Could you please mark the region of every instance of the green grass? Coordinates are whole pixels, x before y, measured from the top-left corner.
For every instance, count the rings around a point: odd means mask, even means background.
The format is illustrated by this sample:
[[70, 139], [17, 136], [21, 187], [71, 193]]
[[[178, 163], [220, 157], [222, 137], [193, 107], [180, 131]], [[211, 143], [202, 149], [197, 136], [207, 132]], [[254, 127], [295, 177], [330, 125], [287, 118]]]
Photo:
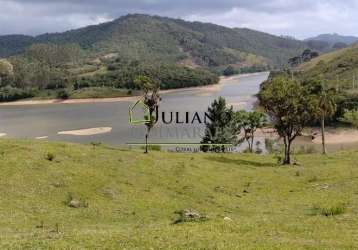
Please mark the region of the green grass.
[[[155, 152], [145, 155], [141, 151], [112, 148], [102, 145], [98, 146], [13, 140], [0, 140], [0, 249], [357, 249], [358, 212], [358, 152], [343, 152], [325, 157], [318, 155], [298, 155], [299, 167], [284, 167], [276, 165], [275, 157], [244, 154], [179, 154]], [[206, 216], [204, 221], [174, 224], [178, 219], [178, 211], [192, 209]], [[79, 200], [80, 208], [70, 208], [69, 203], [73, 199]], [[223, 219], [228, 216], [232, 221]]]

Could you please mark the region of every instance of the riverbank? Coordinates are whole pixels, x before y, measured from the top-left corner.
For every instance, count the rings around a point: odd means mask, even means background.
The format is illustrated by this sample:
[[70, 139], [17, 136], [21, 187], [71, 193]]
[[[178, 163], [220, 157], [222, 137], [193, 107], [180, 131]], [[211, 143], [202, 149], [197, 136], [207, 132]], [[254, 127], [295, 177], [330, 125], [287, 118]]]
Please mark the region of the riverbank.
[[[325, 138], [326, 144], [343, 144], [358, 143], [358, 131], [354, 129], [340, 128], [332, 129], [334, 128], [327, 128], [325, 135]], [[317, 131], [315, 134], [314, 139], [311, 141], [315, 144], [320, 144], [322, 143], [322, 139], [321, 133]]]
[[[327, 127], [325, 135], [326, 141], [326, 145], [330, 152], [335, 152], [345, 150], [352, 150], [358, 148], [358, 131], [352, 128], [333, 128]], [[294, 141], [294, 146], [296, 149], [305, 148], [314, 152], [321, 152], [322, 136], [320, 130], [316, 128], [311, 129], [307, 128], [305, 133]], [[274, 141], [278, 141], [282, 142], [277, 134], [274, 129], [265, 128], [257, 131], [256, 138], [261, 138], [261, 140], [268, 139]]]
[[[0, 103], [0, 106], [13, 106], [34, 105], [38, 105], [61, 104], [72, 104], [95, 103], [101, 103], [124, 102], [131, 102], [135, 101], [141, 96], [136, 95], [134, 96], [119, 97], [103, 98], [88, 98], [80, 99], [82, 98], [70, 99], [59, 99], [37, 100], [32, 99], [28, 100], [23, 100], [12, 102], [8, 102]], [[218, 84], [186, 88], [175, 89], [165, 90], [160, 91], [160, 94], [170, 94], [179, 92], [190, 91], [194, 90], [200, 92], [197, 96], [207, 96], [219, 91], [227, 81], [230, 81], [244, 77], [257, 74], [262, 74], [260, 73], [255, 73], [251, 74], [246, 74], [236, 75], [228, 77], [220, 77], [220, 80]]]

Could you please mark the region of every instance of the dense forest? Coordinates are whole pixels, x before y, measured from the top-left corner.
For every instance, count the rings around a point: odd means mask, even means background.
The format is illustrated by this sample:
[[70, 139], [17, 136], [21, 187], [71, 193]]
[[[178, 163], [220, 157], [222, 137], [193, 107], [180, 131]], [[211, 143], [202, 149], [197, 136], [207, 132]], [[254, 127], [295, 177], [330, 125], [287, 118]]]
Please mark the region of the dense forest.
[[27, 97], [40, 96], [68, 98], [76, 91], [84, 88], [105, 87], [125, 91], [129, 94], [138, 87], [133, 84], [134, 79], [142, 74], [152, 78], [164, 89], [197, 86], [217, 83], [220, 75], [229, 75], [244, 72], [253, 72], [285, 67], [289, 58], [300, 54], [309, 47], [306, 43], [293, 39], [275, 36], [247, 29], [232, 29], [212, 24], [186, 21], [155, 16], [141, 15], [127, 15], [111, 22], [91, 26], [62, 33], [45, 34], [34, 37], [17, 35], [0, 36], [0, 57], [5, 58], [0, 61], [0, 74], [1, 82], [0, 101], [9, 101]]

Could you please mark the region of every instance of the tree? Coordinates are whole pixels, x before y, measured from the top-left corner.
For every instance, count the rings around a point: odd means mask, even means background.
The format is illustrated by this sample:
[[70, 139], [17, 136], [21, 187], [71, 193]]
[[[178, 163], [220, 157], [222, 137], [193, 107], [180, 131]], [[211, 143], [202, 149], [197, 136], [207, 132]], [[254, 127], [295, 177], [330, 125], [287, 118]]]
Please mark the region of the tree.
[[147, 130], [145, 137], [145, 152], [147, 155], [148, 151], [148, 140], [151, 129], [154, 127], [156, 120], [155, 113], [157, 108], [158, 108], [160, 100], [159, 89], [159, 84], [154, 80], [153, 79], [146, 76], [139, 76], [134, 80], [135, 84], [138, 88], [142, 89], [144, 93], [143, 96], [144, 101], [143, 99], [144, 104], [148, 107], [149, 111], [148, 117], [144, 118], [148, 121], [145, 123]]
[[[226, 148], [224, 144], [229, 144], [234, 142], [236, 134], [233, 130], [234, 126], [233, 120], [234, 116], [233, 107], [228, 108], [226, 104], [226, 100], [220, 96], [218, 99], [214, 101], [208, 109], [208, 115], [212, 121], [206, 125], [205, 134], [201, 142], [201, 143], [206, 145], [201, 146], [201, 150], [205, 152], [211, 151], [214, 152], [225, 152]], [[209, 144], [213, 144], [212, 146]]]
[[321, 128], [322, 144], [322, 153], [327, 155], [327, 151], [325, 141], [325, 120], [335, 115], [337, 108], [337, 107], [334, 96], [334, 90], [328, 90], [328, 91], [323, 88], [322, 88], [321, 92], [317, 95], [316, 108], [316, 113], [317, 117], [320, 121]]
[[56, 68], [63, 66], [68, 63], [74, 63], [78, 61], [80, 56], [80, 49], [79, 45], [73, 44], [58, 45], [56, 44], [34, 44], [29, 47], [26, 51], [26, 55], [29, 59], [38, 61], [42, 64], [48, 65], [51, 69]]
[[33, 80], [37, 84], [40, 89], [46, 88], [51, 89], [55, 89], [62, 88], [66, 86], [66, 82], [70, 78], [72, 78], [72, 73], [67, 69], [74, 64], [77, 63], [80, 57], [80, 49], [79, 45], [71, 44], [60, 45], [54, 44], [34, 44], [27, 49], [25, 54], [25, 58], [30, 62], [35, 65], [35, 76]]
[[254, 138], [255, 133], [257, 129], [261, 128], [265, 125], [266, 119], [265, 115], [263, 113], [255, 111], [251, 112], [248, 112], [244, 110], [235, 113], [235, 121], [238, 125], [238, 127], [242, 128], [243, 132], [244, 132], [244, 136], [243, 141], [244, 139], [248, 143], [249, 149], [251, 153], [253, 152]]
[[309, 93], [309, 91], [296, 81], [292, 80], [285, 76], [278, 76], [263, 84], [262, 88], [258, 96], [261, 104], [270, 117], [278, 134], [283, 139], [285, 148], [283, 164], [287, 165], [291, 164], [291, 147], [293, 142], [301, 133], [306, 124], [311, 121], [313, 110]]
[[13, 70], [13, 66], [9, 61], [5, 59], [1, 59], [0, 62], [0, 85], [4, 85], [5, 82], [6, 84], [6, 80], [8, 80], [12, 75], [13, 77], [14, 72]]
[[335, 115], [337, 110], [336, 99], [336, 90], [332, 88], [330, 89], [326, 89], [322, 82], [319, 78], [308, 79], [308, 80], [304, 82], [305, 86], [311, 94], [312, 100], [311, 100], [314, 108], [314, 112], [315, 118], [319, 121], [321, 129], [322, 145], [322, 153], [327, 155], [327, 151], [325, 141], [325, 123], [326, 119], [331, 118]]

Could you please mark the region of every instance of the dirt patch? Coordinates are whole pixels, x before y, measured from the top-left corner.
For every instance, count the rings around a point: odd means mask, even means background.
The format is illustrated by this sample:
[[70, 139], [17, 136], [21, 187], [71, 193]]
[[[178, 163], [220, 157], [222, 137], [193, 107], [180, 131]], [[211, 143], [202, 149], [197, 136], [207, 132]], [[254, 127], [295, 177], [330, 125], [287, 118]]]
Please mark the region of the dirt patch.
[[[354, 130], [337, 130], [335, 131], [331, 130], [326, 133], [326, 144], [343, 144], [354, 143], [358, 142], [358, 131]], [[321, 133], [317, 133], [313, 141], [313, 143], [317, 144], [321, 144], [322, 142], [321, 137]]]

